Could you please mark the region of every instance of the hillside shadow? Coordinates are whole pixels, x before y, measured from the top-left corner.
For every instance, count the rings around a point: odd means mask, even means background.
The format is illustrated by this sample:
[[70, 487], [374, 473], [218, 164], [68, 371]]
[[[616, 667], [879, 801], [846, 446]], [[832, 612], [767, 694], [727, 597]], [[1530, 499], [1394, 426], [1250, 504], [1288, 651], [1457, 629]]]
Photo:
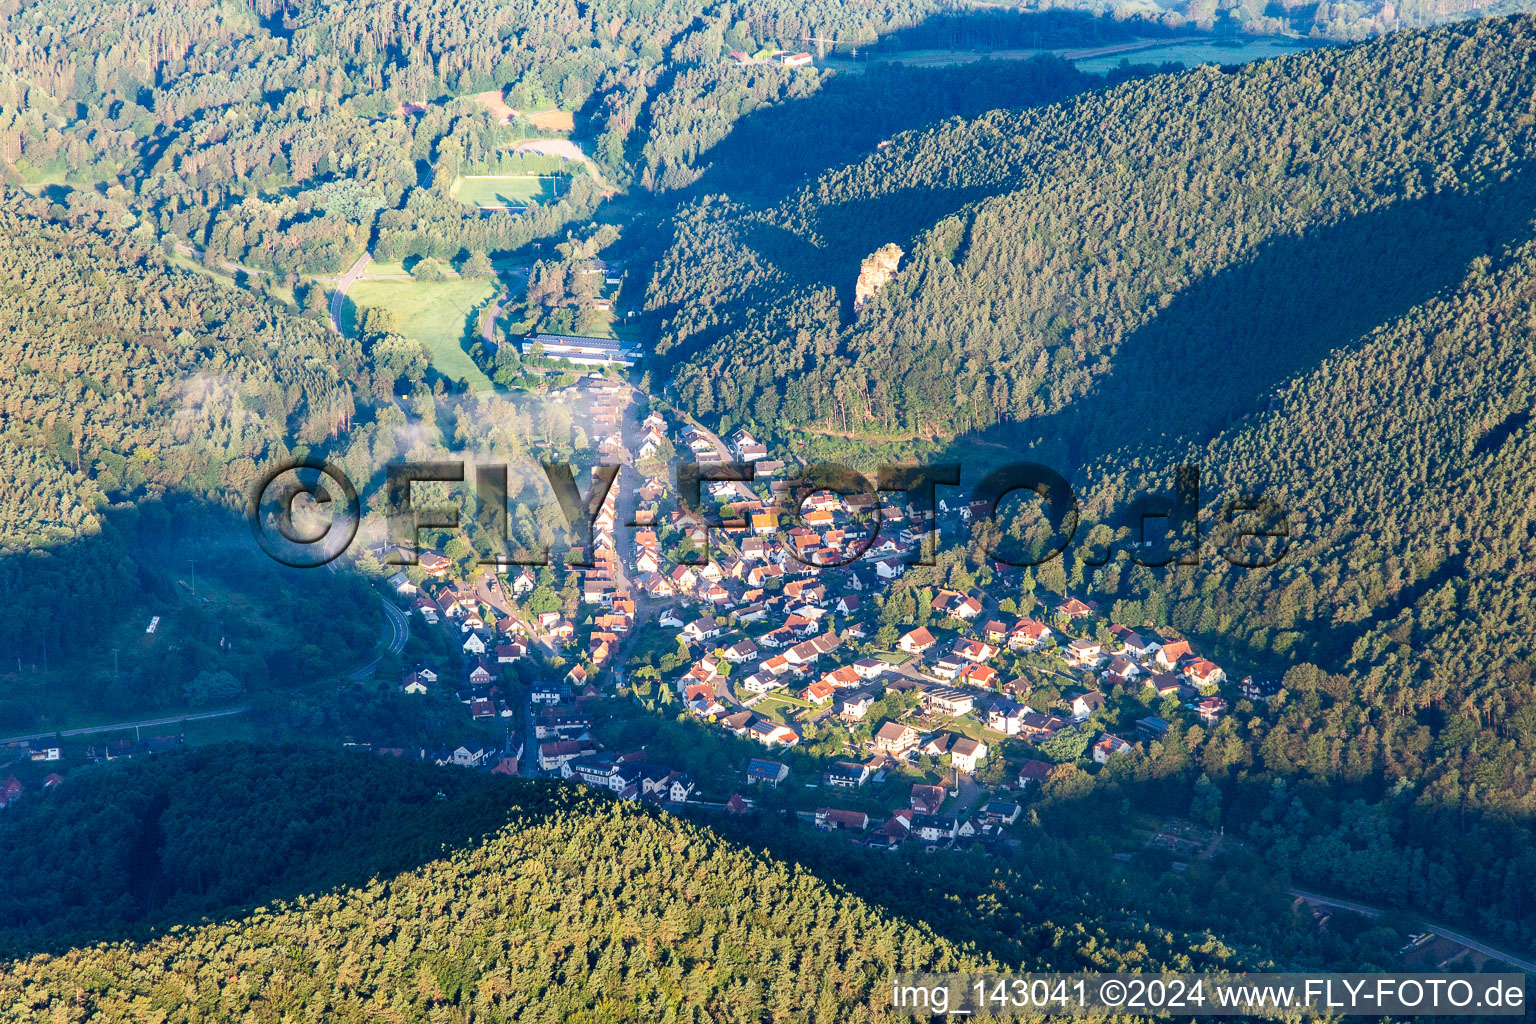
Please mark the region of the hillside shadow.
[[1078, 71], [1071, 63], [1046, 53], [1024, 59], [982, 60], [957, 66], [917, 67], [887, 62], [865, 64], [862, 71], [832, 75], [814, 94], [761, 108], [743, 117], [728, 135], [698, 159], [708, 167], [698, 181], [679, 195], [684, 201], [720, 191], [766, 199], [784, 196], [826, 170], [856, 162], [898, 133], [917, 130], [951, 117], [971, 118], [997, 108], [1016, 109], [1053, 102], [1087, 89], [1103, 86], [1107, 79]]
[[1402, 202], [1300, 234], [1275, 239], [1259, 247], [1248, 259], [1189, 285], [1124, 341], [1112, 358], [1112, 368], [1085, 395], [1055, 413], [989, 429], [969, 440], [1015, 450], [1030, 450], [1064, 472], [1115, 453], [1123, 462], [1162, 446], [1202, 444], [1251, 415], [1265, 411], [1276, 388], [1337, 352], [1358, 344], [1372, 330], [1462, 281], [1472, 260], [1530, 238], [1528, 199], [1533, 178], [1529, 168], [1499, 184], [1476, 193], [1445, 193]]
[[104, 941], [147, 942], [170, 928], [239, 918], [262, 904], [299, 900], [410, 871], [477, 843], [511, 822], [531, 828], [592, 798], [545, 783], [324, 746], [286, 744], [262, 747], [233, 743], [102, 763], [72, 774], [54, 790], [29, 795], [0, 818], [0, 848], [20, 850], [35, 835], [53, 835], [49, 859], [12, 864], [12, 883], [0, 897], [0, 957], [52, 953]]
[[[45, 733], [72, 727], [156, 718], [264, 699], [280, 692], [288, 699], [310, 699], [320, 678], [333, 679], [367, 660], [377, 642], [382, 623], [373, 591], [356, 578], [321, 571], [288, 568], [261, 552], [243, 515], [174, 493], [100, 511], [98, 531], [88, 536], [31, 551], [0, 556], [0, 582], [11, 600], [0, 619], [0, 737]], [[199, 678], [220, 680], [212, 690], [204, 691]], [[326, 667], [349, 666], [332, 676]]]

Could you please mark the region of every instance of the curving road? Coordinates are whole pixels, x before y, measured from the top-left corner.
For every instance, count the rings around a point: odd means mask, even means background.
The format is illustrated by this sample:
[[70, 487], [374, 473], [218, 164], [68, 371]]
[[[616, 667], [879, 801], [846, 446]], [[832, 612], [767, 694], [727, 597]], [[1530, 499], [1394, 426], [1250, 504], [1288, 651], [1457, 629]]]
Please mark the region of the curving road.
[[336, 333], [342, 333], [340, 317], [343, 309], [346, 292], [356, 281], [362, 278], [368, 264], [372, 260], [371, 253], [365, 250], [348, 270], [336, 279], [336, 285], [330, 304], [331, 329]]
[[[1437, 935], [1449, 939], [1483, 955], [1505, 962], [1522, 971], [1536, 973], [1536, 962], [1519, 957], [1508, 952], [1494, 948], [1469, 937], [1425, 920], [1423, 924], [1425, 928]], [[1380, 916], [1384, 911], [1379, 908], [1351, 901], [1339, 899], [1308, 891], [1291, 888], [1286, 890], [1290, 894], [1310, 903], [1350, 912], [1373, 918]]]
[[378, 664], [386, 654], [399, 654], [410, 636], [410, 618], [398, 609], [391, 601], [381, 596], [380, 600], [386, 614], [389, 636], [384, 649], [365, 665], [347, 677], [352, 681], [357, 681], [372, 675]]

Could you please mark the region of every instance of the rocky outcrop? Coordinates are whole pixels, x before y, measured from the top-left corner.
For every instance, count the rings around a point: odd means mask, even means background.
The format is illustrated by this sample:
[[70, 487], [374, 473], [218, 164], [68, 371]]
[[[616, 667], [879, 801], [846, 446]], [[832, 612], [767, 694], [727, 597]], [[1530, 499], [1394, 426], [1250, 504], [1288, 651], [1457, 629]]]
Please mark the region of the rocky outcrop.
[[854, 309], [857, 314], [896, 273], [901, 259], [904, 254], [903, 250], [893, 243], [888, 243], [878, 249], [863, 260], [855, 287]]

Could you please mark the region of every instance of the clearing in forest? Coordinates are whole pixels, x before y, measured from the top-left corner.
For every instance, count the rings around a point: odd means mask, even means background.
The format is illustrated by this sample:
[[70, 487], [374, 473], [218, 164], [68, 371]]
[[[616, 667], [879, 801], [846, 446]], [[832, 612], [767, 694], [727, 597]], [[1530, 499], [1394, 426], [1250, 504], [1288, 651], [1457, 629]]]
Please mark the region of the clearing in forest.
[[542, 204], [553, 202], [560, 193], [558, 176], [520, 175], [464, 175], [455, 180], [452, 193], [462, 203], [487, 209], [526, 207], [531, 202]]
[[493, 281], [457, 278], [434, 282], [389, 279], [357, 281], [347, 293], [348, 307], [342, 326], [349, 335], [353, 333], [357, 310], [369, 307], [385, 308], [394, 313], [397, 331], [404, 336], [420, 341], [429, 351], [432, 365], [440, 372], [455, 380], [467, 378], [474, 390], [490, 389], [493, 385], [469, 356], [462, 344], [467, 334], [478, 329], [478, 309], [493, 296], [497, 286]]

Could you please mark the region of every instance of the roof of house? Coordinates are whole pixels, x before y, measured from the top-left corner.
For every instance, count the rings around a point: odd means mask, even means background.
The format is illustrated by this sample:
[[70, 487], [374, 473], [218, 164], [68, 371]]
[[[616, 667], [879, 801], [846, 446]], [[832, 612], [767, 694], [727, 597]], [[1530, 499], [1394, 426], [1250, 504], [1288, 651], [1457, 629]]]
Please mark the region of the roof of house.
[[748, 761], [747, 775], [779, 779], [788, 773], [788, 767], [782, 763], [767, 759], [753, 758]]
[[1023, 762], [1020, 766], [1019, 773], [1020, 779], [1043, 780], [1049, 776], [1052, 767], [1051, 763], [1031, 759]]

